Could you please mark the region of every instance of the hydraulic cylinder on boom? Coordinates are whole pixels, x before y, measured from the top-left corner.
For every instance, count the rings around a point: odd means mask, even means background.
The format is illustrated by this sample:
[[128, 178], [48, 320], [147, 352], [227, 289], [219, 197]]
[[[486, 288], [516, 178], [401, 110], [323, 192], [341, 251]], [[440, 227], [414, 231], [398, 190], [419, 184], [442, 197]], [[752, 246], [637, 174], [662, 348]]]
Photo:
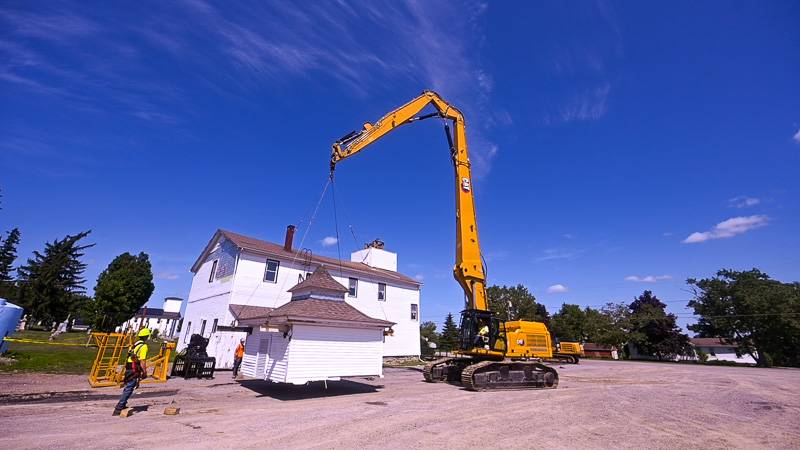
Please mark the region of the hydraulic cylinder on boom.
[[[555, 388], [558, 383], [558, 374], [554, 369], [541, 363], [541, 358], [550, 358], [553, 353], [551, 337], [545, 325], [538, 322], [518, 321], [502, 322], [490, 311], [486, 291], [486, 274], [479, 243], [470, 162], [468, 155], [464, 114], [433, 91], [424, 91], [420, 96], [392, 111], [374, 123], [365, 123], [360, 131], [351, 132], [334, 143], [330, 162], [331, 178], [338, 163], [354, 155], [400, 126], [431, 118], [441, 118], [445, 123], [444, 128], [454, 169], [456, 201], [456, 243], [454, 277], [464, 291], [466, 307], [461, 313], [459, 347], [454, 356], [436, 360], [426, 365], [424, 372], [425, 380], [431, 382], [445, 381], [460, 384], [471, 390], [522, 388]], [[425, 114], [419, 114], [430, 105], [435, 111]]]

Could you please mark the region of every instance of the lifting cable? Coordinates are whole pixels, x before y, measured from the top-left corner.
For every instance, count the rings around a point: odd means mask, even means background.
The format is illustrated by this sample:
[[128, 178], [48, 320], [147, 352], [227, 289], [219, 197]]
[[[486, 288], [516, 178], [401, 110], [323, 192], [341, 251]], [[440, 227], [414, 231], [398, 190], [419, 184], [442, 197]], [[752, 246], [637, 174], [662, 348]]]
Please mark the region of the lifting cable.
[[336, 198], [335, 187], [335, 182], [332, 173], [329, 179], [331, 187], [333, 206], [334, 219], [335, 227], [337, 251], [338, 255], [339, 269], [339, 274], [343, 279], [342, 256], [341, 258], [340, 238], [338, 224], [338, 218]]
[[[291, 266], [294, 266], [300, 254], [299, 249], [302, 249], [307, 236], [312, 227], [314, 221], [320, 206], [324, 198], [328, 188], [332, 182], [332, 178], [327, 178], [318, 201], [309, 218], [307, 227], [303, 233], [297, 252], [295, 252], [291, 262]], [[277, 304], [278, 300], [285, 287], [286, 281], [289, 277], [285, 277], [281, 286], [280, 290], [278, 290], [272, 305], [273, 309]], [[256, 292], [263, 283], [258, 282], [247, 298], [244, 304], [246, 307]]]

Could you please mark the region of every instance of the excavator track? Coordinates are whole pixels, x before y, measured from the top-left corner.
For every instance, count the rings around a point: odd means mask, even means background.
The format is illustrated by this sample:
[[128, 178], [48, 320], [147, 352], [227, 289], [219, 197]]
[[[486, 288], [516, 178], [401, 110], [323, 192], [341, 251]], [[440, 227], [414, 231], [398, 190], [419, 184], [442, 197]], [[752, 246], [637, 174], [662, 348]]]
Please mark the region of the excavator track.
[[469, 390], [476, 391], [515, 389], [552, 389], [558, 386], [558, 374], [556, 370], [541, 363], [528, 361], [517, 361], [505, 359], [501, 361], [482, 361], [466, 366], [461, 373], [461, 384]]
[[566, 354], [554, 353], [553, 358], [549, 358], [546, 360], [559, 363], [574, 364], [579, 364], [579, 359], [576, 355]]
[[424, 366], [423, 373], [425, 381], [430, 382], [436, 382], [445, 381], [446, 377], [446, 373], [442, 374], [442, 367], [445, 367], [449, 361], [455, 359], [451, 357], [446, 357], [444, 358], [440, 358], [430, 362]]

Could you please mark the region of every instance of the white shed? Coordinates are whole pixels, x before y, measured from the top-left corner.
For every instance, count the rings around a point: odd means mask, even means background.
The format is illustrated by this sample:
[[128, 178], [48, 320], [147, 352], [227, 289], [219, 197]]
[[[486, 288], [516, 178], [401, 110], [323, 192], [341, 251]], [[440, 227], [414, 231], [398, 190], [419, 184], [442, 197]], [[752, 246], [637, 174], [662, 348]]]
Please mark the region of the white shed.
[[241, 371], [245, 376], [279, 382], [298, 384], [322, 380], [339, 380], [343, 377], [362, 376], [382, 376], [382, 364], [384, 332], [392, 326], [392, 322], [369, 317], [344, 301], [344, 296], [349, 290], [334, 280], [324, 267], [320, 267], [306, 279], [289, 290], [292, 294], [292, 300], [284, 305], [269, 312], [265, 321], [260, 324], [247, 339]]

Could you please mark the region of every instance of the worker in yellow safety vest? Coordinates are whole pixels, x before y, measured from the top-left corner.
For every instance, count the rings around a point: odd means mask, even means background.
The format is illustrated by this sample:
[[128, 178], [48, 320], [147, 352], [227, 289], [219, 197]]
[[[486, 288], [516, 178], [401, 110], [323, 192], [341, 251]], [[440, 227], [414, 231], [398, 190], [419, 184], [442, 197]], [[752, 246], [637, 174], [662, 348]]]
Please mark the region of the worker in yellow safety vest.
[[124, 388], [119, 401], [114, 410], [113, 415], [116, 416], [120, 415], [121, 411], [127, 407], [127, 401], [131, 396], [136, 388], [139, 384], [140, 380], [146, 378], [147, 374], [146, 361], [148, 349], [147, 342], [151, 334], [149, 328], [145, 328], [138, 332], [138, 338], [133, 347], [129, 349], [125, 367]]

